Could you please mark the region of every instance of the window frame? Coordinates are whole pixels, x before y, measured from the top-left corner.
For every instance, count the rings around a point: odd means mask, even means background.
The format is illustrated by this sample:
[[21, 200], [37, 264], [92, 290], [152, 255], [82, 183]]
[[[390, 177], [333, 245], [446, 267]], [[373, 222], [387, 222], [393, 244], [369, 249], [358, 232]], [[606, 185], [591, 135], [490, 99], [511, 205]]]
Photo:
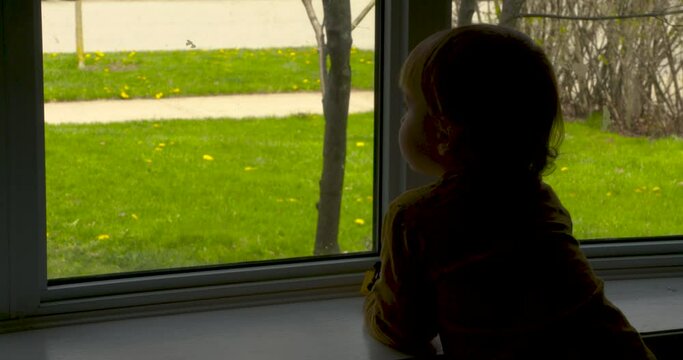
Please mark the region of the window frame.
[[[275, 264], [271, 263], [221, 269], [214, 268], [164, 274], [154, 274], [48, 286], [45, 229], [45, 205], [41, 15], [40, 0], [0, 0], [0, 326], [0, 330], [53, 322], [72, 322], [76, 318], [105, 318], [180, 311], [195, 308], [239, 306], [356, 295], [364, 273], [378, 259], [377, 254], [326, 258], [301, 262]], [[430, 179], [412, 172], [401, 158], [398, 142], [398, 119], [402, 114], [402, 95], [397, 85], [399, 70], [410, 49], [429, 33], [451, 27], [451, 0], [410, 0], [380, 1], [376, 3], [375, 119], [379, 122], [375, 135], [375, 179], [376, 209], [374, 213], [375, 235], [377, 240], [382, 216], [391, 200], [407, 188], [424, 183]], [[625, 278], [683, 274], [683, 234], [671, 237], [587, 243], [582, 246], [600, 276]]]

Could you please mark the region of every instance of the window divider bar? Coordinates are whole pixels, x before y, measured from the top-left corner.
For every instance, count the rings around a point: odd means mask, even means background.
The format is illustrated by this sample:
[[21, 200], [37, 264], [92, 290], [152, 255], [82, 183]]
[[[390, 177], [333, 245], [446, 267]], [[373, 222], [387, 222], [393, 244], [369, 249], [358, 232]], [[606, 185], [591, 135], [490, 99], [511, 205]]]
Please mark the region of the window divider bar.
[[361, 276], [366, 270], [370, 269], [376, 260], [376, 256], [285, 264], [256, 266], [221, 270], [213, 270], [162, 275], [156, 275], [97, 281], [51, 286], [47, 290], [43, 297], [43, 302], [48, 302], [94, 298], [105, 296], [124, 296], [135, 293], [151, 293], [161, 291], [177, 291], [183, 289], [201, 289], [213, 286], [222, 286], [240, 284], [256, 284], [263, 283], [265, 287], [268, 282], [286, 280], [306, 281], [334, 275], [344, 275]]
[[7, 256], [2, 258], [3, 278], [0, 282], [10, 298], [1, 310], [0, 318], [24, 316], [35, 312], [39, 304], [41, 291], [46, 287], [45, 201], [44, 170], [43, 108], [41, 20], [41, 0], [20, 1], [2, 0], [3, 68], [3, 119], [3, 153], [2, 172], [6, 177], [3, 181], [5, 194], [3, 198], [6, 203], [6, 213], [2, 220], [3, 233], [2, 246], [7, 249]]
[[617, 240], [607, 242], [603, 241], [595, 243], [591, 243], [591, 241], [582, 241], [581, 247], [585, 255], [589, 258], [602, 258], [613, 257], [636, 256], [656, 255], [683, 254], [683, 239], [675, 239], [659, 240], [654, 239], [650, 240], [620, 241]]

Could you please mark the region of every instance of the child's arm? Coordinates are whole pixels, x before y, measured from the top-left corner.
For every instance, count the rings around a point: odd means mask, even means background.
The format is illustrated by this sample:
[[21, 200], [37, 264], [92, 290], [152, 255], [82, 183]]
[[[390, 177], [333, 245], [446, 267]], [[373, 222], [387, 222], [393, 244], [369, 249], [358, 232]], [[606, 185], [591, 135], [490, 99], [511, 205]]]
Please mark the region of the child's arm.
[[409, 238], [401, 209], [392, 206], [385, 218], [382, 230], [381, 264], [380, 275], [366, 299], [365, 306], [365, 317], [368, 330], [379, 341], [406, 353], [417, 355], [434, 354], [434, 349], [430, 342], [437, 334], [434, 296], [419, 275], [423, 272], [416, 267], [417, 254], [411, 252], [409, 241], [416, 241]]

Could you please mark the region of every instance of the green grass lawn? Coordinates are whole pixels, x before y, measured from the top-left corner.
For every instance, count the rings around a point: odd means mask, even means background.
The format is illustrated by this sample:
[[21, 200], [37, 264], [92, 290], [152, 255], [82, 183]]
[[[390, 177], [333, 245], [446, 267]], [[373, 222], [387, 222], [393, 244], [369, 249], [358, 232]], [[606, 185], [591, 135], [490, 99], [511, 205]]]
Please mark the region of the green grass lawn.
[[[318, 184], [322, 162], [322, 139], [324, 122], [321, 116], [297, 116], [279, 119], [133, 122], [100, 125], [47, 125], [46, 130], [46, 166], [48, 237], [48, 272], [50, 278], [80, 275], [306, 256], [312, 253], [317, 218]], [[373, 160], [373, 114], [350, 116], [348, 132], [348, 148], [344, 196], [339, 238], [342, 251], [353, 252], [372, 250]]]
[[683, 234], [683, 139], [673, 137], [654, 140], [640, 137], [624, 137], [617, 134], [600, 131], [593, 124], [579, 123], [567, 123], [565, 138], [555, 172], [545, 180], [553, 186], [572, 215], [575, 233], [580, 239], [674, 235]]
[[[244, 93], [266, 93], [308, 91], [319, 91], [318, 55], [316, 48], [285, 48], [281, 49], [241, 49], [117, 52], [108, 53], [96, 52], [87, 53], [85, 70], [78, 70], [76, 55], [59, 53], [44, 54], [44, 94], [46, 102], [103, 99], [140, 98], [161, 98], [177, 96], [197, 96]], [[373, 89], [374, 52], [355, 49], [351, 50], [352, 86], [357, 89]]]
[[[50, 278], [162, 268], [308, 256], [312, 253], [317, 213], [318, 181], [320, 175], [323, 122], [321, 116], [298, 116], [278, 119], [136, 122], [90, 125], [46, 125], [46, 138], [48, 249], [48, 270]], [[566, 138], [555, 173], [548, 178], [574, 217], [576, 235], [580, 238], [651, 236], [683, 233], [683, 175], [682, 171], [683, 143], [681, 139], [653, 140], [623, 137], [599, 131], [581, 123], [568, 123]], [[357, 114], [350, 117], [345, 189], [339, 242], [343, 251], [354, 252], [372, 250], [372, 205], [373, 127], [371, 114]]]

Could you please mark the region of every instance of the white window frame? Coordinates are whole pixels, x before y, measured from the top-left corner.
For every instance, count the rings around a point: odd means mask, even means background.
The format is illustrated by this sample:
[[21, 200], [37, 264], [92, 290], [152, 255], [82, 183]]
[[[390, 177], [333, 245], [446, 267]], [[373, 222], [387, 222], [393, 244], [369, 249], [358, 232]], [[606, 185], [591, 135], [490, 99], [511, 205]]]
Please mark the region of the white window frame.
[[[363, 272], [377, 260], [376, 253], [365, 256], [330, 258], [283, 264], [267, 264], [225, 269], [199, 270], [166, 274], [154, 274], [48, 286], [46, 264], [43, 111], [42, 63], [40, 0], [0, 0], [0, 330], [49, 323], [71, 322], [78, 319], [117, 317], [169, 312], [196, 308], [240, 306], [298, 300], [357, 295]], [[381, 0], [377, 2], [376, 35], [378, 71], [376, 75], [376, 119], [381, 123], [376, 135], [376, 181], [379, 211], [375, 212], [375, 230], [390, 200], [407, 188], [429, 180], [410, 171], [401, 157], [397, 142], [399, 122], [402, 112], [402, 96], [397, 85], [398, 71], [410, 48], [427, 35], [437, 30], [451, 27], [450, 0]], [[600, 275], [615, 277], [632, 277], [678, 275], [683, 273], [683, 235], [662, 239], [587, 244], [583, 246]]]

